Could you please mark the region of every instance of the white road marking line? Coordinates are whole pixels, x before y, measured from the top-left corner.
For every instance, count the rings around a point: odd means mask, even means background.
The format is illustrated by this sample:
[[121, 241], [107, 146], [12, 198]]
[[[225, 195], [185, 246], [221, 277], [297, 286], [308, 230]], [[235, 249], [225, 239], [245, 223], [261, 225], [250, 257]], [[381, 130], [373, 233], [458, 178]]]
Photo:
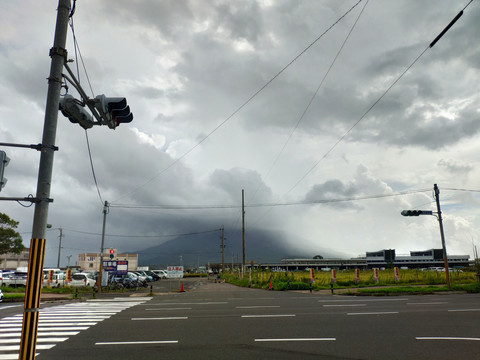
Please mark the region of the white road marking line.
[[347, 315], [384, 315], [393, 314], [397, 314], [400, 312], [363, 312], [361, 313], [347, 313]]
[[[78, 331], [74, 331], [48, 332], [39, 331], [38, 333], [38, 337], [51, 336], [72, 336], [76, 335], [80, 332]], [[15, 337], [21, 337], [21, 332], [10, 332], [6, 334], [0, 334], [0, 338]]]
[[134, 345], [153, 344], [174, 344], [178, 343], [178, 340], [165, 340], [163, 341], [141, 341], [133, 342], [135, 341], [125, 342], [100, 342], [94, 344], [98, 346], [105, 345]]
[[448, 304], [448, 302], [424, 302], [422, 303], [407, 303], [407, 305], [435, 305], [444, 304]]
[[[180, 303], [171, 302], [167, 303], [161, 303], [155, 304], [155, 306], [159, 306], [178, 305], [211, 305], [224, 304], [228, 304], [228, 302], [190, 302]], [[152, 306], [152, 304], [148, 304], [151, 306]]]
[[322, 306], [325, 307], [356, 307], [365, 306], [368, 304], [337, 304], [333, 305], [329, 304], [326, 304]]
[[459, 337], [458, 337], [416, 337], [417, 340], [454, 340], [473, 341], [480, 341], [480, 338]]
[[158, 318], [132, 318], [131, 320], [135, 321], [152, 320], [181, 320], [188, 319], [188, 317], [162, 317]]
[[154, 309], [144, 309], [147, 311], [164, 311], [181, 310], [192, 310], [192, 308], [157, 308], [159, 309], [152, 308]]
[[322, 300], [318, 300], [318, 302], [327, 302], [331, 303], [340, 302], [373, 302], [392, 301], [407, 301], [410, 299], [406, 298], [394, 298], [392, 299], [348, 299]]
[[451, 309], [453, 310], [448, 310], [448, 312], [465, 312], [480, 311], [480, 309]]
[[240, 309], [247, 309], [264, 308], [277, 308], [281, 307], [277, 305], [274, 305], [270, 306], [266, 305], [264, 306], [238, 306], [235, 308]]
[[256, 342], [284, 342], [303, 341], [334, 341], [337, 339], [335, 338], [282, 338], [278, 339], [255, 339]]
[[245, 318], [264, 318], [281, 317], [294, 317], [297, 315], [293, 314], [272, 314], [270, 315], [243, 315], [240, 317]]
[[0, 307], [0, 310], [8, 309], [11, 308], [20, 307], [23, 305], [8, 305], [10, 306], [6, 306]]
[[[20, 349], [20, 345], [8, 345], [6, 346], [0, 346], [0, 351], [16, 351], [18, 352]], [[54, 344], [47, 344], [45, 345], [41, 344], [37, 344], [36, 349], [39, 350], [45, 350], [53, 348], [56, 345]], [[18, 358], [18, 353], [16, 355], [17, 360]]]

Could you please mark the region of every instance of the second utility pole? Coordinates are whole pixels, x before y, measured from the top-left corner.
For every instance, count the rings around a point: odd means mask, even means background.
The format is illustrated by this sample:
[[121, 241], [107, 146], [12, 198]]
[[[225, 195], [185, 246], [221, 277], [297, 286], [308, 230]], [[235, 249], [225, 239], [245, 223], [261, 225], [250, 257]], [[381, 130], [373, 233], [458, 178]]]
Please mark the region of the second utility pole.
[[242, 189], [242, 247], [243, 251], [242, 266], [242, 278], [245, 270], [245, 226], [245, 219], [244, 200], [244, 189]]

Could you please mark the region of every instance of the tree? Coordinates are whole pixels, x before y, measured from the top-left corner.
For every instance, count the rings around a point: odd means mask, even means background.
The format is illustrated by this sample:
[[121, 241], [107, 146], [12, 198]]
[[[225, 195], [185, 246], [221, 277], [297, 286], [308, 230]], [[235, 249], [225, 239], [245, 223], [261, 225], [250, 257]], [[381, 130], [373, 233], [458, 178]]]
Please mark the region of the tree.
[[7, 215], [3, 213], [0, 213], [0, 254], [11, 253], [20, 254], [25, 248], [22, 242], [22, 238], [20, 234], [15, 230], [20, 223], [12, 219]]
[[323, 256], [319, 255], [316, 255], [312, 258], [315, 259], [323, 259]]

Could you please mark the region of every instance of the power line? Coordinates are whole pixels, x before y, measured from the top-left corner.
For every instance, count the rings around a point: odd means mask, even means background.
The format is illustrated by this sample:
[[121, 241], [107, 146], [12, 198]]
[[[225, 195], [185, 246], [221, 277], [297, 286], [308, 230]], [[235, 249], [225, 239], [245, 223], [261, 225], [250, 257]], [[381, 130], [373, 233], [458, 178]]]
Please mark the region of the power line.
[[[324, 204], [346, 202], [376, 199], [401, 196], [431, 191], [431, 189], [422, 189], [420, 190], [415, 190], [386, 194], [378, 194], [347, 198], [329, 199], [323, 199], [293, 202], [273, 203], [264, 203], [245, 205], [245, 208], [275, 207], [286, 206], [309, 205]], [[140, 209], [163, 210], [208, 210], [215, 209], [219, 210], [224, 209], [234, 209], [241, 208], [241, 205], [189, 205], [185, 206], [177, 205], [150, 205], [128, 204], [112, 204], [111, 207], [114, 207], [128, 209]]]
[[319, 163], [323, 160], [337, 147], [339, 143], [343, 141], [346, 137], [373, 109], [401, 79], [418, 61], [425, 53], [428, 49], [432, 48], [435, 44], [450, 28], [460, 17], [465, 9], [470, 5], [473, 0], [471, 0], [464, 8], [447, 26], [435, 39], [435, 40], [428, 45], [415, 59], [392, 83], [382, 94], [363, 114], [332, 146], [301, 178], [281, 197], [283, 197], [290, 193], [294, 189], [317, 167]]
[[360, 0], [355, 4], [320, 35], [305, 48], [260, 88], [255, 92], [225, 119], [204, 137], [195, 145], [188, 150], [182, 155], [176, 159], [165, 168], [141, 185], [117, 199], [115, 201], [120, 200], [132, 194], [145, 186], [164, 173], [184, 158], [211, 136], [214, 133], [229, 121], [259, 94], [266, 88], [276, 79], [289, 67], [304, 54], [316, 43], [335, 26], [353, 10], [362, 0]]
[[[105, 234], [106, 237], [124, 237], [147, 238], [151, 238], [170, 237], [191, 236], [196, 235], [215, 232], [216, 232], [222, 229], [216, 229], [212, 230], [201, 231], [186, 233], [170, 234], [148, 235], [131, 235], [109, 234]], [[90, 235], [101, 236], [102, 234], [101, 233], [97, 233], [81, 231], [69, 229], [64, 228], [63, 230], [66, 231], [83, 234]]]
[[[78, 59], [77, 50], [80, 57], [85, 74], [91, 91], [94, 97], [94, 93], [83, 58], [76, 38], [74, 26], [73, 16], [75, 12], [76, 8], [76, 0], [75, 0], [70, 16], [70, 25], [72, 32], [75, 54], [75, 60], [77, 71], [77, 77], [80, 84], [80, 76], [78, 64], [79, 64]], [[103, 205], [104, 203], [98, 184], [97, 180], [91, 152], [87, 130], [85, 128], [85, 135], [90, 164], [94, 181], [96, 188], [100, 201]]]
[[[365, 9], [369, 1], [367, 0], [364, 5], [351, 28], [340, 47], [330, 65], [320, 82], [314, 93], [312, 95], [307, 105], [293, 128], [288, 137], [286, 141], [267, 172], [265, 179], [267, 178], [278, 161], [280, 157], [286, 148], [292, 137], [295, 132], [308, 111], [310, 107], [313, 102], [326, 79], [347, 42], [354, 29]], [[261, 185], [260, 183], [254, 194], [253, 198], [255, 198], [258, 191]]]

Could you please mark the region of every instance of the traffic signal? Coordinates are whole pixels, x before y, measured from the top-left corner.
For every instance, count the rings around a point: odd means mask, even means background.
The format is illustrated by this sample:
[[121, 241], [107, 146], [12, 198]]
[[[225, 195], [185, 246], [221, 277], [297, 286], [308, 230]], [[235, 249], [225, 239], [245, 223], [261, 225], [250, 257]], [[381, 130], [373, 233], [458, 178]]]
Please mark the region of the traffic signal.
[[85, 129], [91, 128], [94, 124], [93, 116], [85, 109], [81, 102], [75, 99], [72, 95], [67, 94], [61, 98], [59, 104], [59, 110], [61, 110], [62, 114], [68, 118], [72, 123], [77, 123]]
[[133, 120], [133, 116], [127, 103], [126, 98], [122, 97], [106, 97], [104, 94], [96, 96], [95, 107], [98, 109], [102, 117], [106, 121], [106, 125], [113, 129], [121, 123], [128, 123]]
[[114, 249], [110, 249], [110, 259], [113, 259], [114, 257]]
[[10, 160], [7, 156], [5, 152], [0, 150], [0, 192], [5, 185], [7, 181], [6, 177], [5, 179], [4, 176], [4, 170], [5, 168], [8, 164]]
[[401, 215], [406, 216], [411, 216], [428, 215], [432, 215], [433, 213], [432, 211], [418, 210], [403, 210], [401, 213]]

